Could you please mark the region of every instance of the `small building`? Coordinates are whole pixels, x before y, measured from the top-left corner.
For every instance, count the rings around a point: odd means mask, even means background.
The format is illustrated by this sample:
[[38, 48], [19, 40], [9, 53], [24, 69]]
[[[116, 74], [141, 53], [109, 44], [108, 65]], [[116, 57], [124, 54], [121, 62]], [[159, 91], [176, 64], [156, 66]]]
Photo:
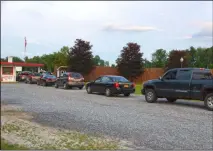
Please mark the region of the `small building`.
[[43, 68], [44, 64], [33, 63], [17, 62], [13, 62], [13, 57], [8, 57], [8, 62], [5, 62], [1, 61], [0, 68], [0, 74], [1, 82], [16, 82], [16, 75], [17, 77], [16, 72], [18, 71], [22, 71], [22, 67], [35, 67], [39, 70], [37, 71], [40, 72], [42, 66]]

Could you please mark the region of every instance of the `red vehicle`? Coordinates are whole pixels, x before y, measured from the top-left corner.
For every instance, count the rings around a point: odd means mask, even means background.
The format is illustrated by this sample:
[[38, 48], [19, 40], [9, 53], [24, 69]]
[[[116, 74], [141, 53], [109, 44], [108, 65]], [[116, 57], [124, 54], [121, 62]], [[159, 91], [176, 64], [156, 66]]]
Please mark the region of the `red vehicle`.
[[38, 73], [34, 72], [36, 73], [32, 73], [27, 76], [25, 83], [31, 84], [36, 83], [37, 83], [38, 79], [40, 79], [41, 75], [42, 74]]
[[45, 74], [41, 75], [41, 76], [37, 81], [37, 85], [47, 86], [50, 85], [54, 85], [56, 80], [56, 76], [54, 75], [48, 74]]
[[28, 71], [24, 71], [20, 73], [17, 75], [17, 81], [22, 82], [22, 81], [26, 81], [27, 77], [33, 72]]

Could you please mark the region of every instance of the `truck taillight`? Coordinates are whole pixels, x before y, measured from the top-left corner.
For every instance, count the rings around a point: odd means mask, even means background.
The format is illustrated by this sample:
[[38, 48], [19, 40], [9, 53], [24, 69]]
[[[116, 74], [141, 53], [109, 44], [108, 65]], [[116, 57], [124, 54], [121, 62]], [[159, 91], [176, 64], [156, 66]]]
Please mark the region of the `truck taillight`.
[[72, 80], [71, 76], [68, 76], [68, 80]]
[[119, 87], [119, 83], [115, 82], [117, 83], [114, 83], [114, 87], [117, 88]]
[[134, 84], [133, 82], [132, 87], [135, 87], [135, 83]]

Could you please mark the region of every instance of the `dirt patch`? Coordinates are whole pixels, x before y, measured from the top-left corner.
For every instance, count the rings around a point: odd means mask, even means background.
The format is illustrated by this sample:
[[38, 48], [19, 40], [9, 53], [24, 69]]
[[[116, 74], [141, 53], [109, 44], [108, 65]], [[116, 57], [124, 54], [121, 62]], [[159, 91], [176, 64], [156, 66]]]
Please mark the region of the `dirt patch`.
[[98, 137], [92, 136], [74, 131], [59, 129], [48, 127], [43, 126], [29, 120], [33, 118], [33, 115], [29, 113], [23, 112], [20, 107], [16, 106], [6, 105], [1, 105], [1, 133], [2, 137], [7, 141], [12, 144], [16, 144], [24, 146], [30, 149], [66, 149], [89, 150], [87, 149], [97, 150], [95, 149], [101, 150], [106, 149], [104, 150], [127, 149], [131, 149], [126, 147], [129, 143], [124, 141], [120, 141], [110, 138], [102, 137]]

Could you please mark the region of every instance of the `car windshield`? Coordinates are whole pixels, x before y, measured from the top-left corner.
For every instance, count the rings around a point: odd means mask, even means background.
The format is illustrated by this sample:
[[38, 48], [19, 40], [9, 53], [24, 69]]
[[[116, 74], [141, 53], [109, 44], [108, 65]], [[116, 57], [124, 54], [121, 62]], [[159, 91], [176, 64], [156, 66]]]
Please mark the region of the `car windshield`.
[[117, 82], [128, 82], [130, 81], [125, 78], [121, 76], [116, 76], [111, 78], [114, 80], [112, 81]]
[[73, 78], [82, 78], [82, 75], [79, 73], [72, 72], [71, 75]]
[[45, 75], [45, 77], [50, 78], [56, 78], [56, 76], [52, 75]]

